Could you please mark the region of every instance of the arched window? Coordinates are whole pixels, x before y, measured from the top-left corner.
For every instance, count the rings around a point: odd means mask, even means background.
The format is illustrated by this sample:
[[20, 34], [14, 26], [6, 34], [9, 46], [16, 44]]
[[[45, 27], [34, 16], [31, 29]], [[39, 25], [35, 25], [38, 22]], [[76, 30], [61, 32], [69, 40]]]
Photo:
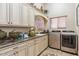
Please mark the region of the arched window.
[[39, 16], [35, 16], [35, 26], [38, 31], [43, 31], [45, 27], [45, 22], [43, 17]]

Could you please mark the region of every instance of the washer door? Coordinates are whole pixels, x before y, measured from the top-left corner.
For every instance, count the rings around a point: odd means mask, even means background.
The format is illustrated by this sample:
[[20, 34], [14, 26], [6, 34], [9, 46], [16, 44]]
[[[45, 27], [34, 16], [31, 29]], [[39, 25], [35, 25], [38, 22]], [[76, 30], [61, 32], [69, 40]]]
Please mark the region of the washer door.
[[61, 35], [61, 50], [73, 53], [77, 53], [77, 36], [75, 35]]

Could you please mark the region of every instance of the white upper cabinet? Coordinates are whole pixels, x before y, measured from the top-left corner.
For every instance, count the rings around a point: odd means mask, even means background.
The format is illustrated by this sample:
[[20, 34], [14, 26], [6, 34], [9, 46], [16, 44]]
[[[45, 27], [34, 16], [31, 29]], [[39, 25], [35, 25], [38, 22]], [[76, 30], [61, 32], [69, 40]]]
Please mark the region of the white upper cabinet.
[[22, 25], [27, 26], [28, 26], [28, 7], [26, 5], [22, 4]]
[[10, 10], [9, 16], [10, 14], [10, 24], [15, 25], [21, 25], [22, 16], [21, 12], [22, 14], [22, 10], [20, 9], [22, 9], [22, 5], [19, 3], [12, 3], [8, 4], [10, 5], [9, 9], [10, 7], [9, 11]]
[[30, 4], [17, 3], [0, 3], [0, 24], [4, 24], [15, 25], [19, 25], [23, 26], [21, 25], [26, 26], [34, 26], [34, 21], [35, 17], [34, 8], [29, 5]]
[[29, 14], [28, 13], [29, 17], [29, 21], [27, 22], [29, 22], [29, 26], [34, 26], [35, 23], [34, 22], [35, 19], [34, 8], [33, 8], [30, 6], [28, 7], [29, 11], [28, 10]]
[[8, 24], [8, 18], [7, 11], [8, 13], [7, 8], [7, 4], [5, 3], [0, 3], [0, 24]]

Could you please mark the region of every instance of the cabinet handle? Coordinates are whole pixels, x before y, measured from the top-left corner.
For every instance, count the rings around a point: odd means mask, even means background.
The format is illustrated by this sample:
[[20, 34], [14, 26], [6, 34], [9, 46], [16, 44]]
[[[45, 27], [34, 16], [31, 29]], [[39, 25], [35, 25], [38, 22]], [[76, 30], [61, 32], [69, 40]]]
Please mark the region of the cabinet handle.
[[18, 54], [18, 51], [16, 51], [13, 53], [14, 55]]
[[16, 55], [16, 52], [12, 53], [15, 55]]
[[12, 22], [11, 23], [12, 25]]
[[10, 22], [7, 23], [10, 24]]
[[45, 37], [44, 40], [46, 39]]
[[16, 55], [18, 52], [19, 51], [16, 51]]

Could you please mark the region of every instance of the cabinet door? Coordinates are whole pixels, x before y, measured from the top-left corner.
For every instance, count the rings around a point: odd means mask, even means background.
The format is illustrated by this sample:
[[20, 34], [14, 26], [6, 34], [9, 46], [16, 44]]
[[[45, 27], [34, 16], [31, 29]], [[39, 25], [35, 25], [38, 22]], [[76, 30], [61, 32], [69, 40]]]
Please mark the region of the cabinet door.
[[46, 47], [45, 46], [45, 42], [44, 37], [41, 37], [40, 39], [41, 41], [39, 43], [40, 47], [39, 45], [39, 52], [41, 53]]
[[28, 56], [34, 56], [35, 54], [35, 40], [31, 40], [27, 42], [28, 50], [27, 49], [28, 53]]
[[22, 7], [22, 4], [20, 3], [10, 3], [10, 24], [15, 25], [21, 25], [22, 16], [21, 12], [22, 14], [22, 9], [21, 11]]
[[7, 16], [8, 18], [7, 11], [7, 4], [5, 3], [0, 3], [0, 24], [8, 24], [8, 21]]
[[19, 56], [25, 56], [27, 53], [27, 49], [26, 42], [21, 43], [17, 44], [15, 48], [14, 47], [15, 53], [18, 57]]
[[0, 56], [15, 56], [14, 51], [9, 51], [7, 52], [6, 52], [2, 54], [0, 54]]
[[45, 36], [44, 38], [44, 42], [45, 44], [44, 43], [45, 48], [48, 47], [48, 36]]
[[27, 5], [22, 4], [22, 25], [28, 26], [28, 9]]
[[39, 55], [40, 51], [41, 53], [41, 47], [40, 49], [41, 45], [41, 39], [42, 41], [41, 37], [39, 38], [37, 38], [35, 44], [36, 42], [35, 47], [35, 55]]
[[48, 38], [49, 37], [45, 36], [41, 38], [43, 39], [41, 42], [41, 51], [42, 51], [46, 48], [48, 47]]
[[0, 56], [15, 56], [14, 52], [14, 48], [13, 50], [14, 46], [10, 46], [5, 48], [4, 48], [0, 50]]
[[40, 51], [40, 43], [39, 43], [35, 45], [35, 54], [36, 56], [39, 55]]
[[21, 47], [16, 50], [18, 51], [15, 51], [15, 54], [18, 56], [25, 56], [26, 54], [26, 48], [25, 47]]
[[35, 23], [34, 22], [35, 17], [34, 10], [33, 8], [29, 6], [28, 10], [29, 9], [28, 13], [29, 12], [28, 16], [29, 14], [29, 22], [28, 20], [29, 26], [34, 26]]
[[33, 46], [29, 46], [28, 49], [28, 56], [35, 56], [35, 45], [31, 45]]
[[41, 53], [44, 49], [44, 42], [43, 37], [41, 39], [40, 46], [39, 47]]
[[46, 47], [47, 49], [48, 43], [48, 37], [46, 36], [42, 36], [44, 37], [41, 37], [37, 39], [36, 40], [37, 44], [36, 42], [35, 49], [35, 55], [39, 55]]

